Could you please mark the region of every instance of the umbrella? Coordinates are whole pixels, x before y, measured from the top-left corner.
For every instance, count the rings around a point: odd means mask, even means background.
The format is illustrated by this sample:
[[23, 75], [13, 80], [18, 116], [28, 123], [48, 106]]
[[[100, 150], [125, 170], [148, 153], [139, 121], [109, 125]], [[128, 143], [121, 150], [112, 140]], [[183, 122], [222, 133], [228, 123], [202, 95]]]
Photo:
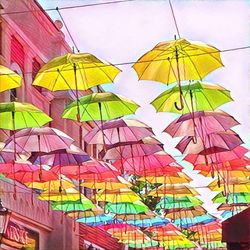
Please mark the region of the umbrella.
[[119, 214], [136, 214], [146, 212], [150, 209], [145, 205], [145, 204], [138, 200], [139, 201], [129, 202], [109, 203], [108, 202], [105, 206], [105, 210], [112, 213]]
[[206, 110], [207, 111], [214, 110], [223, 104], [232, 101], [232, 99], [230, 95], [230, 91], [218, 85], [202, 82], [194, 82], [196, 83], [189, 84], [182, 86], [183, 95], [184, 101], [182, 110], [177, 109], [174, 104], [179, 98], [179, 90], [178, 86], [169, 89], [161, 94], [153, 101], [151, 103], [155, 108], [157, 112], [170, 112], [184, 114], [196, 111], [202, 111]]
[[[148, 195], [151, 196], [157, 196], [155, 197], [170, 195], [182, 195], [175, 199], [182, 201], [182, 199], [186, 200], [184, 199], [194, 198], [190, 196], [193, 196], [198, 195], [197, 191], [193, 188], [187, 185], [183, 184], [178, 184], [174, 185], [168, 184], [164, 184], [154, 189], [152, 189]], [[166, 197], [170, 200], [171, 200], [171, 197]]]
[[161, 199], [159, 203], [157, 203], [156, 208], [172, 209], [173, 208], [186, 208], [195, 206], [199, 206], [203, 204], [202, 201], [195, 197], [190, 196], [186, 196], [174, 197], [176, 196], [171, 197], [167, 196], [169, 197], [164, 197]]
[[161, 241], [160, 244], [166, 248], [164, 249], [182, 249], [195, 248], [196, 245], [192, 242], [186, 238], [182, 239], [174, 240], [165, 241]]
[[0, 103], [0, 118], [1, 122], [0, 125], [0, 129], [15, 130], [26, 128], [40, 127], [47, 123], [51, 121], [52, 119], [40, 110], [31, 104], [27, 103], [11, 102], [7, 102], [3, 103]]
[[98, 154], [105, 160], [114, 160], [131, 158], [143, 156], [148, 155], [150, 155], [159, 151], [162, 151], [162, 143], [152, 137], [148, 137], [136, 142], [130, 142], [118, 143], [111, 145], [107, 145], [106, 150], [107, 151], [103, 150]]
[[133, 119], [117, 119], [115, 120], [109, 121], [104, 123], [101, 127], [96, 127], [91, 130], [84, 138], [85, 141], [89, 144], [103, 144], [103, 138], [106, 145], [111, 144], [130, 141], [137, 141], [149, 136], [153, 136], [153, 132], [151, 128], [150, 128], [145, 124], [137, 120]]
[[[145, 249], [143, 248], [150, 250], [151, 250], [153, 246], [154, 247], [158, 246], [159, 242], [158, 244], [158, 241], [152, 240], [145, 240], [145, 241], [141, 243], [137, 243], [136, 241], [132, 243], [130, 242], [128, 242], [128, 247], [133, 248], [138, 248]], [[157, 248], [153, 248], [159, 250], [163, 249], [159, 247], [158, 247]]]
[[20, 76], [16, 73], [8, 68], [1, 65], [0, 66], [0, 92], [2, 92], [11, 89], [16, 88], [21, 86], [21, 82], [22, 80], [21, 76]]
[[98, 201], [106, 201], [112, 203], [128, 202], [132, 202], [141, 200], [141, 198], [135, 193], [130, 189], [119, 189], [115, 190], [102, 190], [96, 193], [95, 198]]
[[141, 220], [152, 219], [156, 216], [154, 212], [149, 211], [145, 213], [133, 214], [117, 214], [115, 215], [115, 219], [124, 221], [128, 221], [137, 220], [135, 221]]
[[95, 226], [102, 225], [109, 222], [113, 221], [113, 219], [114, 215], [108, 214], [99, 214], [101, 215], [97, 215], [92, 217], [82, 217], [77, 219], [77, 222], [83, 223], [88, 225], [91, 226]]
[[241, 139], [238, 134], [231, 130], [227, 130], [229, 131], [226, 131], [215, 133], [200, 137], [197, 137], [195, 143], [192, 136], [185, 136], [176, 146], [177, 149], [184, 154], [190, 153], [191, 154], [198, 154], [198, 153], [206, 155], [208, 154], [220, 152], [227, 151], [231, 150], [243, 143]]
[[[69, 147], [74, 141], [73, 139], [61, 131], [57, 129], [48, 127], [41, 128], [34, 128], [24, 129], [15, 133], [16, 151], [21, 153], [22, 152], [43, 152], [47, 153], [53, 151], [61, 149], [65, 149]], [[14, 149], [14, 141], [12, 136], [6, 142], [5, 149]]]
[[189, 208], [184, 210], [180, 209], [177, 213], [176, 211], [168, 213], [167, 211], [165, 217], [171, 219], [175, 219], [180, 218], [178, 219], [183, 219], [184, 223], [186, 218], [195, 218], [199, 216], [205, 215], [206, 214], [206, 210], [201, 207], [195, 208], [197, 207]]
[[76, 54], [68, 53], [67, 54], [57, 57], [53, 59], [47, 63], [39, 70], [33, 83], [33, 85], [43, 87], [53, 91], [62, 90], [86, 90], [92, 87], [100, 84], [111, 83], [115, 78], [120, 71], [117, 67], [114, 66], [109, 63], [97, 58], [93, 55], [88, 53], [80, 53]]
[[199, 111], [192, 114], [185, 114], [175, 120], [168, 125], [163, 131], [166, 132], [173, 137], [188, 136], [196, 136], [197, 134], [202, 136], [204, 134], [208, 135], [209, 134], [228, 130], [228, 129], [239, 124], [232, 116], [223, 111]]
[[[249, 180], [248, 183], [244, 184], [227, 184], [226, 188], [227, 190], [227, 192], [231, 193], [246, 192], [250, 192], [250, 189]], [[223, 190], [223, 186], [217, 186], [219, 185], [211, 187], [209, 188], [213, 191], [221, 191]]]
[[204, 154], [189, 154], [186, 156], [185, 156], [184, 160], [189, 162], [195, 166], [197, 165], [204, 164], [206, 160], [206, 165], [207, 164], [215, 164], [220, 163], [231, 160], [238, 159], [242, 158], [249, 150], [244, 147], [240, 146], [239, 146], [229, 151], [218, 152], [214, 153], [215, 152], [211, 152], [208, 154], [206, 154], [206, 159]]
[[15, 161], [17, 162], [5, 163], [0, 163], [0, 173], [7, 174], [14, 174], [18, 172], [32, 172], [38, 169], [38, 167], [27, 162]]
[[104, 210], [98, 206], [90, 210], [86, 210], [82, 211], [83, 210], [77, 211], [78, 210], [72, 211], [70, 211], [66, 212], [69, 217], [76, 218], [77, 218], [94, 217], [99, 215], [104, 214]]
[[62, 180], [62, 179], [60, 180], [56, 179], [58, 180], [53, 180], [42, 182], [30, 182], [24, 183], [27, 187], [32, 188], [43, 190], [54, 191], [64, 190], [69, 188], [73, 188], [76, 186], [70, 181]]
[[249, 195], [250, 190], [249, 186], [245, 186], [246, 188], [246, 192], [239, 192], [235, 191], [235, 193], [230, 193], [226, 195], [228, 196], [224, 196], [222, 192], [219, 193], [211, 200], [215, 203], [226, 203], [230, 204], [245, 203], [250, 203], [250, 193]]
[[[114, 119], [125, 115], [134, 114], [139, 107], [135, 102], [119, 95], [116, 95], [110, 92], [106, 92], [104, 93], [93, 93], [79, 98], [79, 121], [83, 122], [97, 120], [101, 121]], [[78, 105], [77, 101], [74, 101], [66, 107], [62, 115], [62, 117], [67, 119], [76, 120], [77, 115], [78, 111]]]
[[[150, 80], [162, 82], [168, 84], [175, 82], [178, 82], [180, 95], [182, 95], [181, 84], [180, 82], [184, 80], [202, 80], [207, 74], [220, 67], [223, 66], [220, 56], [219, 50], [212, 46], [201, 42], [190, 41], [186, 39], [181, 38], [176, 40], [158, 43], [155, 47], [140, 58], [133, 66], [140, 80]], [[183, 104], [182, 97], [180, 98], [181, 104]]]
[[125, 221], [129, 224], [136, 226], [142, 227], [157, 226], [164, 225], [169, 223], [169, 220], [158, 216], [155, 217], [147, 219], [138, 220], [134, 219]]
[[91, 201], [89, 199], [85, 198], [80, 201], [66, 201], [60, 202], [60, 201], [52, 203], [52, 209], [55, 210], [61, 210], [65, 212], [80, 211], [84, 211], [90, 209], [95, 208], [95, 207]]

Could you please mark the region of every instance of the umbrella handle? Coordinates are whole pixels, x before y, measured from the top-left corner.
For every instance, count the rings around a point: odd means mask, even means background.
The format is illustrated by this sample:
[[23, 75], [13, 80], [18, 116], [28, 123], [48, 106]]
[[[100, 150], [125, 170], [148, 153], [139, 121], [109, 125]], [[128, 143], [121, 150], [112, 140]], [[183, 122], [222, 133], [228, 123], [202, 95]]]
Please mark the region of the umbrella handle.
[[180, 94], [180, 106], [179, 108], [177, 102], [174, 103], [176, 109], [180, 111], [184, 109], [184, 106], [182, 94]]
[[197, 136], [196, 135], [192, 137], [192, 142], [195, 144], [197, 144]]

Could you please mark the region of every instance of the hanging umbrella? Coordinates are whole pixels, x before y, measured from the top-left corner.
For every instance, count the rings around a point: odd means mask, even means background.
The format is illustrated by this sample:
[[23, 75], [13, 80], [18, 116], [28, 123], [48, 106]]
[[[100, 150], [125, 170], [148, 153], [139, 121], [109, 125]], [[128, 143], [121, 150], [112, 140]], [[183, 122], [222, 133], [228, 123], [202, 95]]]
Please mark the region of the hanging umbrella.
[[20, 87], [21, 85], [22, 78], [16, 73], [8, 68], [4, 66], [0, 65], [0, 92], [2, 92], [11, 89]]
[[53, 180], [42, 182], [29, 182], [23, 183], [29, 188], [33, 188], [42, 190], [55, 191], [64, 190], [69, 188], [73, 188], [76, 186], [70, 181], [62, 180], [61, 178], [60, 180], [56, 179], [58, 180]]
[[[249, 186], [243, 185], [245, 186], [241, 185], [240, 186], [244, 186], [242, 187], [243, 191], [241, 192], [235, 191], [235, 193], [230, 193], [226, 196], [224, 196], [222, 192], [217, 194], [212, 200], [215, 203], [226, 203], [230, 204], [239, 203], [250, 203], [250, 193], [249, 195], [250, 190]], [[235, 185], [237, 186], [235, 187], [239, 186], [240, 185]], [[244, 191], [243, 187], [244, 188], [246, 189]], [[247, 192], [244, 192], [245, 191]]]
[[[183, 184], [178, 184], [174, 185], [168, 184], [164, 184], [154, 189], [152, 189], [148, 195], [151, 196], [155, 196], [157, 197], [169, 195], [180, 195], [177, 200], [183, 201], [182, 199], [187, 200], [185, 199], [193, 198], [192, 196], [198, 195], [198, 192], [193, 188], [187, 185]], [[168, 198], [170, 203], [171, 198], [172, 197], [167, 197], [167, 200]]]
[[145, 204], [138, 200], [139, 201], [129, 202], [109, 203], [108, 202], [105, 206], [105, 210], [112, 213], [119, 214], [136, 214], [146, 212], [150, 209], [145, 205]]
[[35, 79], [32, 85], [44, 87], [52, 91], [63, 90], [86, 90], [100, 84], [111, 83], [115, 78], [120, 71], [119, 69], [111, 64], [100, 59], [91, 54], [87, 53], [80, 53], [76, 54], [68, 53], [67, 54], [54, 58], [42, 67], [37, 74]]
[[[250, 181], [249, 181], [245, 184], [227, 184], [226, 186], [227, 192], [232, 193], [245, 192], [247, 192], [245, 193], [250, 192], [250, 184], [249, 186]], [[216, 186], [215, 186], [209, 188], [213, 191], [221, 191], [225, 188], [222, 186], [219, 187], [218, 185]]]
[[33, 165], [28, 162], [23, 162], [19, 161], [13, 162], [13, 161], [10, 163], [0, 163], [0, 173], [7, 174], [13, 174], [19, 172], [32, 172], [37, 170], [38, 168], [37, 166]]
[[81, 211], [83, 210], [77, 211], [78, 210], [66, 212], [67, 216], [74, 218], [93, 217], [103, 214], [104, 214], [104, 210], [98, 206], [95, 206], [97, 207], [90, 209], [92, 210], [87, 210]]
[[79, 108], [79, 121], [83, 122], [96, 120], [102, 121], [114, 119], [125, 115], [134, 114], [139, 107], [135, 102], [124, 97], [114, 94], [110, 92], [106, 92], [104, 93], [93, 93], [79, 98], [79, 106], [77, 101], [74, 101], [66, 107], [62, 115], [62, 117], [67, 119], [76, 120], [78, 109]]
[[140, 244], [144, 242], [145, 241], [150, 240], [150, 238], [140, 230], [136, 229], [138, 230], [130, 231], [121, 234], [120, 232], [114, 233], [112, 236], [118, 239], [119, 239], [120, 242], [127, 243], [134, 242], [138, 244], [138, 243]]
[[66, 201], [60, 202], [62, 201], [56, 202], [55, 201], [52, 205], [52, 209], [55, 210], [61, 210], [67, 213], [67, 212], [78, 211], [84, 211], [90, 209], [95, 208], [95, 207], [91, 201], [89, 199], [85, 198], [80, 201]]
[[[122, 170], [122, 167], [127, 173], [131, 174], [135, 174], [146, 171], [154, 173], [159, 171], [160, 173], [160, 169], [163, 173], [165, 168], [169, 170], [170, 172], [174, 172], [181, 171], [182, 167], [176, 163], [175, 165], [175, 161], [174, 158], [170, 155], [163, 151], [160, 151], [155, 153], [147, 155], [139, 156], [137, 157], [133, 156], [133, 158], [123, 158], [115, 161], [113, 164], [117, 169]], [[171, 168], [166, 167], [171, 164], [173, 163], [174, 164], [169, 167]]]
[[109, 224], [98, 226], [98, 228], [99, 228], [111, 234], [111, 235], [115, 233], [124, 233], [136, 230], [137, 229], [139, 228], [134, 226], [133, 226], [126, 223], [117, 223], [115, 224]]
[[169, 197], [164, 197], [159, 201], [161, 202], [157, 203], [156, 208], [172, 209], [173, 208], [186, 208], [195, 206], [199, 206], [203, 204], [203, 202], [197, 198], [195, 197], [190, 196], [186, 196], [174, 197], [176, 196], [171, 197], [167, 196]]
[[166, 219], [158, 216], [155, 217], [147, 219], [137, 220], [133, 219], [125, 221], [128, 222], [126, 223], [136, 226], [143, 227], [156, 226], [165, 225], [169, 223], [169, 220]]
[[207, 155], [208, 154], [220, 152], [227, 151], [231, 150], [243, 143], [241, 139], [238, 134], [231, 130], [220, 132], [219, 132], [196, 138], [196, 142], [193, 141], [193, 137], [191, 136], [185, 136], [176, 146], [177, 149], [184, 154], [190, 153], [191, 154], [198, 154], [198, 153]]
[[77, 222], [83, 223], [88, 225], [91, 226], [97, 226], [102, 225], [109, 222], [112, 222], [113, 220], [114, 215], [108, 214], [101, 214], [96, 216], [90, 217], [82, 217], [77, 219]]
[[85, 141], [89, 144], [103, 144], [103, 136], [104, 138], [104, 142], [106, 145], [130, 141], [137, 141], [149, 136], [153, 136], [153, 132], [152, 129], [145, 124], [137, 120], [133, 119], [117, 119], [115, 120], [109, 121], [104, 123], [101, 127], [96, 127], [91, 130], [84, 138]]
[[186, 238], [182, 239], [174, 240], [165, 241], [162, 241], [160, 244], [166, 248], [164, 249], [184, 249], [195, 248], [196, 246], [195, 244]]
[[[137, 243], [136, 241], [132, 243], [129, 241], [127, 245], [129, 246], [127, 247], [134, 248], [138, 248], [152, 250], [152, 247], [154, 247], [158, 246], [159, 242], [158, 244], [158, 241], [152, 240], [147, 240], [146, 242], [146, 240], [142, 243]], [[154, 249], [161, 250], [164, 248], [156, 247], [158, 248], [154, 248]]]
[[170, 112], [183, 114], [190, 113], [196, 111], [202, 111], [206, 110], [207, 111], [214, 110], [223, 104], [232, 101], [232, 99], [230, 95], [230, 91], [218, 85], [213, 84], [209, 83], [199, 82], [194, 82], [196, 83], [189, 84], [182, 86], [183, 96], [184, 99], [183, 104], [183, 109], [181, 110], [177, 109], [174, 104], [179, 98], [179, 90], [178, 86], [169, 89], [161, 94], [153, 101], [151, 103], [155, 108], [157, 112]]
[[117, 144], [109, 145], [107, 146], [106, 150], [107, 151], [103, 150], [98, 154], [105, 160], [113, 160], [124, 159], [143, 156], [152, 154], [163, 150], [163, 146], [161, 142], [160, 142], [156, 139], [152, 137], [148, 137], [141, 140], [142, 141], [133, 142], [115, 143]]
[[98, 201], [106, 201], [112, 203], [128, 202], [132, 202], [141, 200], [141, 198], [135, 193], [130, 189], [120, 189], [116, 190], [102, 190], [96, 193], [95, 198]]
[[230, 218], [235, 215], [241, 212], [242, 212], [242, 210], [237, 208], [235, 209], [234, 209], [231, 211], [227, 211], [227, 210], [222, 213], [221, 216], [223, 219], [227, 219]]
[[199, 206], [198, 208], [194, 207], [190, 207], [190, 208], [184, 210], [180, 209], [180, 210], [176, 212], [176, 211], [168, 213], [168, 211], [165, 216], [165, 217], [171, 219], [183, 219], [184, 224], [186, 219], [186, 218], [191, 219], [195, 218], [199, 216], [205, 215], [207, 211], [201, 207]]
[[0, 125], [0, 129], [15, 130], [26, 128], [40, 127], [47, 123], [51, 121], [52, 119], [40, 110], [31, 104], [27, 103], [11, 102], [7, 102], [3, 103], [0, 103], [0, 118], [1, 122]]
[[154, 212], [149, 211], [145, 213], [133, 214], [116, 214], [115, 217], [116, 220], [127, 221], [137, 220], [135, 221], [152, 219], [156, 216]]
[[[47, 153], [53, 151], [61, 149], [65, 149], [69, 147], [74, 141], [73, 139], [61, 131], [57, 129], [48, 127], [44, 127], [42, 128], [38, 128], [24, 129], [16, 133], [15, 132], [16, 151], [21, 153], [22, 152], [43, 152]], [[6, 142], [5, 149], [14, 149], [14, 141], [12, 136]]]
[[196, 136], [197, 134], [201, 136], [204, 134], [206, 135], [218, 132], [225, 131], [239, 124], [232, 116], [223, 111], [199, 111], [192, 114], [185, 114], [171, 122], [163, 131], [169, 134], [173, 137], [188, 136]]
[[175, 184], [188, 183], [193, 180], [192, 179], [184, 173], [183, 172], [177, 173], [177, 176], [148, 176], [138, 179], [142, 181], [146, 180], [150, 183], [154, 183], [171, 184]]
[[198, 165], [206, 163], [207, 164], [215, 164], [220, 163], [231, 160], [238, 159], [242, 158], [249, 150], [244, 147], [240, 146], [239, 146], [229, 151], [218, 152], [214, 153], [215, 152], [211, 152], [208, 154], [206, 154], [206, 158], [205, 160], [205, 155], [200, 153], [198, 154], [189, 154], [186, 156], [185, 156], [184, 160], [189, 162], [195, 166]]
[[[219, 50], [212, 46], [199, 42], [190, 41], [186, 39], [181, 38], [176, 40], [166, 42], [162, 42], [156, 45], [153, 49], [142, 56], [133, 66], [140, 80], [149, 80], [158, 81], [167, 84], [178, 82], [180, 95], [182, 96], [181, 81], [186, 80], [202, 80], [207, 74], [220, 67], [223, 66], [220, 56]], [[183, 105], [182, 97], [180, 97], [181, 105]]]

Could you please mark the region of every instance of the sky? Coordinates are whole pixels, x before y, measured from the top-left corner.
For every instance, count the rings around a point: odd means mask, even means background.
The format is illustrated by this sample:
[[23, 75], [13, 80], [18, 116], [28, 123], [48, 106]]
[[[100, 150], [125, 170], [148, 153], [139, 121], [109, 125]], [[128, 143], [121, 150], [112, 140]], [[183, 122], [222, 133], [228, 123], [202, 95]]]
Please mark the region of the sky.
[[[60, 11], [63, 18], [81, 52], [88, 52], [114, 64], [124, 62], [133, 62], [146, 52], [151, 50], [158, 42], [172, 40], [177, 33], [175, 27], [169, 4], [167, 0], [139, 0], [128, 2], [64, 10]], [[219, 1], [211, 0], [171, 0], [174, 10], [181, 37], [196, 41], [201, 41], [214, 46], [221, 50], [246, 46], [250, 45], [250, 1], [245, 0], [223, 0]], [[165, 143], [165, 150], [172, 155], [180, 162], [180, 152], [174, 148], [181, 138], [174, 139], [167, 134], [162, 132], [165, 127], [178, 116], [170, 113], [157, 113], [150, 104], [155, 97], [168, 88], [166, 85], [150, 81], [139, 81], [136, 74], [131, 65], [119, 66], [122, 71], [117, 77], [114, 84], [103, 85], [103, 89], [131, 98], [141, 106], [136, 113], [135, 117], [151, 126], [158, 139]], [[220, 84], [231, 91], [234, 102], [225, 105], [221, 108], [235, 117], [242, 124], [234, 128], [250, 149], [250, 89], [249, 74], [250, 70], [249, 57], [249, 49], [220, 53], [224, 66], [205, 77], [204, 81]], [[38, 0], [45, 9], [49, 8], [98, 3], [108, 1], [66, 0]], [[199, 176], [195, 171], [190, 171], [191, 167], [187, 163], [183, 163], [187, 168], [187, 173], [195, 180], [191, 183], [194, 187], [207, 185], [212, 180]], [[206, 189], [200, 188], [201, 198], [204, 202], [204, 206], [212, 213], [216, 211], [210, 199], [217, 193], [211, 193]], [[53, 20], [60, 19], [56, 11], [48, 11]], [[68, 43], [73, 46], [68, 34], [63, 27]]]

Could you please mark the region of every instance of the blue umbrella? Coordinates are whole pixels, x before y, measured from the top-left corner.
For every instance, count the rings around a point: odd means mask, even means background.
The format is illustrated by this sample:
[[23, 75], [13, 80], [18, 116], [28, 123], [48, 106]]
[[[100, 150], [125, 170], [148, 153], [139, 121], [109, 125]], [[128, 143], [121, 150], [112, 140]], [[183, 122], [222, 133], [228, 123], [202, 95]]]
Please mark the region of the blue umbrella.
[[169, 222], [169, 220], [164, 218], [162, 218], [158, 216], [157, 217], [145, 219], [139, 220], [127, 220], [126, 222], [129, 224], [140, 227], [141, 227], [158, 226], [168, 224]]
[[114, 215], [110, 214], [102, 214], [100, 215], [88, 217], [84, 217], [77, 219], [77, 222], [80, 222], [86, 224], [90, 226], [97, 226], [102, 225], [108, 223], [113, 223], [113, 219]]
[[206, 224], [212, 222], [216, 220], [216, 217], [213, 216], [209, 214], [205, 214], [205, 215], [198, 216], [194, 218], [185, 218], [177, 219], [173, 222], [178, 226], [181, 226], [187, 228], [193, 226], [197, 224]]

